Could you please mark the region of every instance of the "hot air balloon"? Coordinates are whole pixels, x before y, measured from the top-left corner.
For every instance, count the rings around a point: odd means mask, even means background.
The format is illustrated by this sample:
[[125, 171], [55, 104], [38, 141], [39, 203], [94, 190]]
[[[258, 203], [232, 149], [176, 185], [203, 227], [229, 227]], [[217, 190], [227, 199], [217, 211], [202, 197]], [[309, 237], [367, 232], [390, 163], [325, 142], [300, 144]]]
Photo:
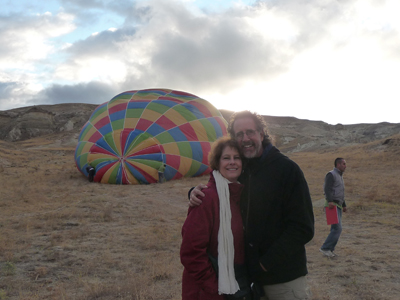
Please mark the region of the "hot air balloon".
[[211, 171], [208, 165], [208, 154], [214, 140], [227, 134], [227, 123], [218, 110], [207, 101], [189, 93], [166, 89], [147, 89], [123, 92], [95, 109], [90, 118], [81, 130], [75, 153], [75, 160], [77, 168], [91, 181], [115, 184], [146, 184], [159, 182], [160, 178], [167, 181], [186, 177], [201, 176]]

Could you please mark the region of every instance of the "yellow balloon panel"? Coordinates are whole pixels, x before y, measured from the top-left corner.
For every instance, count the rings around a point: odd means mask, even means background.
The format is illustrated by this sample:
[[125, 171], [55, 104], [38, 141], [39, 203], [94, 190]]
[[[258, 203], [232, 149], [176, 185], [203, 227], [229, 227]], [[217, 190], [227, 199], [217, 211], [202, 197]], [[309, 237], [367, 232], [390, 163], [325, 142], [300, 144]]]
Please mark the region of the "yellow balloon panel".
[[89, 153], [88, 156], [88, 162], [91, 164], [97, 160], [103, 160], [105, 159], [110, 161], [115, 160], [115, 161], [117, 160], [115, 156], [111, 155], [113, 154], [108, 155], [104, 153]]
[[187, 120], [179, 113], [175, 110], [174, 109], [170, 109], [164, 114], [166, 118], [167, 118], [171, 121], [178, 126], [187, 123]]
[[121, 104], [125, 104], [130, 101], [128, 100], [130, 99], [114, 99], [114, 100], [109, 102], [108, 106], [108, 110], [112, 109], [111, 108]]
[[127, 129], [132, 129], [136, 128], [137, 124], [139, 120], [139, 118], [126, 118], [125, 121], [124, 125], [126, 126], [123, 126]]
[[131, 185], [132, 184], [139, 184], [138, 180], [126, 169], [124, 169], [124, 171], [126, 174], [127, 178]]
[[175, 153], [175, 155], [180, 153], [178, 145], [175, 143], [170, 143], [166, 144], [163, 144], [163, 148], [165, 153], [167, 154], [171, 154], [174, 155]]
[[180, 165], [178, 171], [179, 172], [182, 174], [187, 174], [191, 167], [192, 163], [192, 159], [190, 158], [185, 157], [181, 156], [180, 159]]
[[[152, 138], [149, 138], [139, 143], [137, 146], [130, 150], [129, 151], [126, 155], [127, 156], [131, 155], [144, 149], [157, 145], [157, 147], [159, 147], [158, 143]], [[161, 152], [161, 151], [162, 150], [158, 151]]]
[[203, 125], [199, 120], [195, 120], [195, 121], [190, 122], [191, 126], [195, 129], [195, 132], [198, 140], [201, 141], [209, 141], [209, 139], [206, 130]]
[[115, 145], [116, 148], [119, 154], [122, 154], [121, 143], [121, 135], [122, 129], [117, 129], [119, 130], [116, 130], [112, 133]]
[[141, 116], [141, 118], [149, 121], [154, 122], [158, 120], [158, 119], [163, 115], [155, 111], [151, 110], [144, 110]]
[[120, 166], [120, 163], [117, 163], [115, 164], [105, 172], [101, 180], [101, 183], [109, 183], [110, 177], [111, 177], [114, 170]]
[[147, 165], [141, 163], [137, 161], [130, 161], [129, 163], [136, 168], [138, 168], [144, 171], [149, 175], [156, 181], [158, 181], [158, 170], [155, 169]]

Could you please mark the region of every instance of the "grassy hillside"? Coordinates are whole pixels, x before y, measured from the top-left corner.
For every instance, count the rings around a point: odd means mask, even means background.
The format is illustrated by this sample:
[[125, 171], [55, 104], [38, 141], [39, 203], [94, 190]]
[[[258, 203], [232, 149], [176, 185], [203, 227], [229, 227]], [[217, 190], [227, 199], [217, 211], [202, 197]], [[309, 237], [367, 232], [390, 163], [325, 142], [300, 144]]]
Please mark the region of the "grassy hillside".
[[[207, 181], [207, 177], [185, 179], [159, 184], [136, 186], [121, 186], [90, 183], [76, 169], [73, 157], [74, 147], [61, 147], [51, 138], [42, 137], [16, 143], [0, 142], [0, 299], [136, 299], [180, 299], [182, 265], [179, 260], [180, 230], [187, 214], [187, 190], [198, 183]], [[309, 283], [315, 300], [400, 299], [400, 261], [398, 246], [400, 239], [399, 211], [400, 207], [399, 191], [400, 159], [400, 136], [394, 136], [392, 142], [383, 145], [383, 140], [368, 144], [326, 151], [293, 153], [288, 155], [301, 166], [307, 179], [315, 206], [316, 228], [315, 238], [307, 246], [309, 265]], [[343, 217], [344, 230], [336, 251], [340, 256], [332, 259], [323, 257], [318, 250], [329, 230], [324, 218], [321, 205], [323, 180], [326, 172], [332, 169], [334, 159], [339, 156], [346, 158], [348, 166], [345, 175], [347, 201], [349, 210]]]

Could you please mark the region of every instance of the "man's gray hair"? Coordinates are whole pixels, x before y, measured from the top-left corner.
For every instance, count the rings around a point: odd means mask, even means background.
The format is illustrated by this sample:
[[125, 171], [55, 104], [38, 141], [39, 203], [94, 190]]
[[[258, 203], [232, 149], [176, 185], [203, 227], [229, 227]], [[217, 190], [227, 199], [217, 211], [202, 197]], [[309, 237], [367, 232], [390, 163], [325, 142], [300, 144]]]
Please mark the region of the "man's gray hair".
[[255, 112], [251, 112], [248, 110], [243, 110], [245, 111], [236, 112], [231, 115], [228, 128], [228, 131], [232, 139], [235, 139], [235, 133], [233, 128], [236, 120], [242, 118], [251, 118], [253, 119], [256, 126], [256, 130], [263, 134], [264, 138], [262, 142], [262, 144], [264, 147], [271, 142], [270, 136], [269, 136], [267, 128], [267, 124], [262, 116]]

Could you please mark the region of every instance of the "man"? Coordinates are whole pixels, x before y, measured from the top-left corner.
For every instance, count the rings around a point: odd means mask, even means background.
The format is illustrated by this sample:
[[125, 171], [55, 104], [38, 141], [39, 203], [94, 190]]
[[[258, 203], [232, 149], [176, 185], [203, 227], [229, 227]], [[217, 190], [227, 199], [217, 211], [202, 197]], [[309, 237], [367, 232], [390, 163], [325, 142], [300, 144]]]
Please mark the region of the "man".
[[166, 168], [166, 164], [164, 163], [162, 163], [158, 169], [158, 174], [159, 178], [158, 182], [160, 183], [164, 183], [166, 181], [165, 178], [164, 173]]
[[336, 224], [332, 224], [331, 227], [330, 232], [324, 243], [320, 249], [323, 254], [328, 257], [333, 257], [338, 255], [334, 251], [342, 231], [342, 225], [341, 221], [342, 217], [342, 211], [346, 213], [347, 209], [344, 197], [344, 187], [343, 174], [346, 169], [346, 163], [345, 159], [341, 158], [336, 158], [334, 162], [335, 168], [331, 171], [326, 174], [325, 179], [324, 188], [324, 192], [326, 200], [325, 209], [333, 209], [337, 206], [338, 220], [339, 222]]
[[[282, 154], [272, 144], [267, 133], [265, 121], [260, 115], [246, 111], [232, 114], [228, 131], [232, 138], [237, 140], [247, 160], [245, 169], [239, 180], [245, 187], [241, 201], [241, 209], [245, 232], [246, 258], [251, 279], [258, 286], [262, 286], [265, 296], [260, 299], [271, 300], [298, 299], [309, 299], [309, 294], [305, 276], [307, 273], [305, 244], [313, 238], [314, 232], [314, 218], [312, 204], [307, 183], [301, 170], [292, 160]], [[198, 205], [202, 202], [196, 196], [203, 196], [200, 189], [205, 186], [199, 185], [190, 194], [190, 205]]]

